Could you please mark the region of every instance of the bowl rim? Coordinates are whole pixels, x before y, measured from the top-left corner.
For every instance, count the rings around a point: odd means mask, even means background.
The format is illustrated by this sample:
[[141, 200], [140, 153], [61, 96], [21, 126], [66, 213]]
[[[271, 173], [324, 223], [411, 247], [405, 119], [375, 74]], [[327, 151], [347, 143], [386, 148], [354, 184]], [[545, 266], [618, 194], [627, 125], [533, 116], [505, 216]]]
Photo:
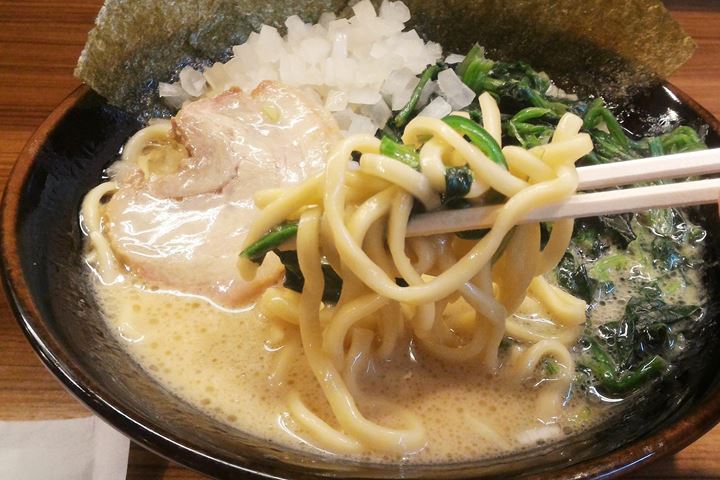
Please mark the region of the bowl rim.
[[[18, 156], [8, 177], [0, 205], [2, 210], [0, 224], [0, 262], [4, 291], [21, 330], [44, 365], [76, 399], [117, 430], [156, 454], [203, 474], [208, 474], [208, 469], [201, 468], [210, 464], [220, 469], [231, 468], [252, 475], [263, 475], [263, 471], [245, 465], [231, 464], [211, 454], [196, 450], [132, 418], [115, 405], [112, 398], [106, 398], [97, 391], [97, 384], [86, 377], [81, 370], [68, 361], [62, 349], [46, 326], [27, 285], [20, 261], [17, 230], [21, 194], [34, 164], [35, 159], [55, 127], [73, 107], [93, 92], [87, 85], [80, 85], [58, 105], [33, 133]], [[701, 400], [695, 408], [669, 425], [650, 435], [632, 442], [603, 456], [532, 477], [537, 478], [566, 478], [581, 479], [624, 475], [667, 455], [675, 453], [686, 447], [706, 433], [720, 422], [720, 390], [713, 395]], [[683, 91], [668, 82], [659, 85], [692, 110], [716, 132], [720, 133], [720, 121]]]

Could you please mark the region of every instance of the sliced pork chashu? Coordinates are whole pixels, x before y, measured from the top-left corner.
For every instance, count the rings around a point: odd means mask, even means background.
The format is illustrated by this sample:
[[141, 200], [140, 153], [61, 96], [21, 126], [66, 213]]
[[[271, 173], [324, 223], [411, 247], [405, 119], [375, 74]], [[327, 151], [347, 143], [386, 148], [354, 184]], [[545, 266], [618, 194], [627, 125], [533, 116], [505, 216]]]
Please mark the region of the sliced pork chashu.
[[260, 84], [248, 98], [239, 89], [232, 89], [212, 99], [194, 102], [183, 108], [173, 120], [175, 131], [192, 155], [183, 162], [180, 171], [175, 175], [158, 176], [151, 179], [151, 190], [160, 196], [176, 198], [219, 190], [239, 176], [245, 179], [244, 183], [254, 191], [299, 182], [324, 166], [329, 144], [338, 138], [338, 127], [331, 115], [301, 91], [276, 82], [267, 81]]
[[250, 96], [235, 88], [214, 98], [199, 100], [185, 106], [173, 120], [173, 133], [190, 153], [173, 173], [144, 175], [139, 166], [123, 165], [116, 169], [122, 185], [106, 206], [107, 231], [113, 250], [130, 269], [146, 280], [159, 286], [208, 297], [222, 305], [232, 307], [247, 303], [265, 287], [277, 281], [282, 274], [282, 266], [275, 256], [268, 256], [255, 280], [249, 282], [240, 278], [236, 268], [236, 261], [247, 230], [257, 214], [251, 199], [257, 190], [295, 184], [324, 167], [326, 156], [333, 143], [340, 138], [335, 120], [314, 100], [298, 90], [276, 82], [263, 82]]

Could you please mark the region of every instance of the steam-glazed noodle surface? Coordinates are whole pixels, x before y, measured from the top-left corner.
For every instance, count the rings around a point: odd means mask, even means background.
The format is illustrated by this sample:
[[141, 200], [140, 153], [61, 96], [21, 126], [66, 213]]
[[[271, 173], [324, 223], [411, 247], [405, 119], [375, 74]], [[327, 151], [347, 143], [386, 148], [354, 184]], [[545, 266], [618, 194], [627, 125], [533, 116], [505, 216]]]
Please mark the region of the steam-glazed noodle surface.
[[[243, 150], [225, 178], [213, 170], [212, 152], [200, 155], [180, 123], [193, 112], [181, 111], [173, 123], [153, 123], [129, 141], [110, 181], [90, 191], [82, 206], [82, 221], [89, 238], [88, 262], [97, 271], [97, 291], [109, 319], [141, 364], [182, 397], [239, 428], [282, 443], [381, 460], [406, 456], [421, 461], [451, 461], [499, 454], [555, 440], [594, 421], [583, 400], [569, 398], [575, 367], [571, 351], [585, 320], [586, 303], [557, 288], [544, 277], [563, 257], [573, 230], [572, 219], [554, 222], [547, 245], [541, 249], [540, 224], [521, 224], [523, 216], [534, 209], [565, 200], [575, 192], [578, 178], [573, 163], [593, 149], [589, 135], [579, 132], [583, 120], [569, 113], [562, 117], [550, 143], [528, 151], [511, 145], [502, 149], [508, 169], [496, 163], [443, 120], [418, 116], [405, 127], [402, 142], [419, 150], [420, 171], [380, 153], [380, 140], [359, 134], [340, 140], [329, 122], [325, 133], [300, 136], [327, 155], [327, 166], [300, 183], [276, 179], [271, 189], [256, 178], [232, 189], [250, 155]], [[406, 227], [416, 199], [427, 211], [440, 207], [446, 168], [468, 165], [474, 181], [466, 198], [479, 199], [493, 190], [507, 198], [491, 229], [479, 240], [464, 240], [451, 234], [406, 239]], [[202, 248], [236, 254], [287, 220], [299, 222], [295, 247], [305, 284], [301, 294], [278, 284], [277, 257], [270, 252], [260, 268], [244, 256], [237, 265], [242, 278], [229, 272], [227, 255], [216, 262], [204, 260]], [[281, 114], [292, 129], [315, 113], [312, 102], [280, 84], [263, 86], [292, 101]], [[246, 114], [238, 115], [232, 104], [253, 101], [238, 91], [212, 127], [222, 126], [225, 144], [234, 146], [232, 121], [244, 125], [243, 138], [251, 138]], [[487, 92], [479, 97], [484, 129], [500, 145], [500, 111]], [[324, 284], [321, 262], [327, 262], [344, 281], [337, 305], [322, 301]], [[150, 273], [159, 261], [188, 271], [170, 278]], [[228, 280], [217, 288], [200, 284], [218, 268]], [[228, 243], [223, 222], [244, 228]], [[257, 116], [253, 128], [263, 133], [274, 120]], [[197, 101], [189, 106], [201, 111], [220, 98]], [[248, 200], [253, 196], [261, 213], [249, 214]], [[161, 241], [169, 229], [176, 229], [177, 236]], [[242, 295], [225, 293], [248, 284]], [[254, 160], [266, 158], [261, 145]], [[263, 139], [272, 145], [272, 132]]]

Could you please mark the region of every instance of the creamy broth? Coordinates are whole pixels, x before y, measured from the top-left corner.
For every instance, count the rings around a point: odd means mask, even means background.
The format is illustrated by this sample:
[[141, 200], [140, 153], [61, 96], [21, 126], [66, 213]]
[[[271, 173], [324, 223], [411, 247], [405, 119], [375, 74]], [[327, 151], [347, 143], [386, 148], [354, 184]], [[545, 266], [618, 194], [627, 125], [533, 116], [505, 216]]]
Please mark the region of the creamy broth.
[[[147, 288], [133, 283], [129, 277], [111, 285], [104, 284], [93, 274], [93, 283], [109, 327], [124, 347], [145, 370], [174, 394], [222, 422], [261, 438], [294, 448], [323, 452], [321, 448], [308, 443], [309, 436], [287, 413], [285, 398], [289, 385], [298, 391], [311, 409], [323, 418], [333, 418], [329, 408], [301, 350], [285, 384], [276, 385], [271, 380], [280, 352], [269, 343], [271, 325], [253, 305], [237, 310], [222, 309], [205, 298]], [[472, 363], [462, 366], [444, 364], [423, 353], [422, 348], [396, 352], [389, 361], [376, 362], [360, 379], [361, 390], [367, 395], [360, 407], [371, 418], [389, 426], [400, 422], [391, 413], [370, 405], [375, 397], [390, 401], [418, 415], [422, 419], [428, 438], [427, 446], [420, 452], [406, 457], [408, 461], [420, 463], [455, 462], [493, 457], [561, 440], [587, 429], [613, 414], [615, 410], [575, 390], [557, 423], [545, 424], [534, 415], [540, 390], [528, 382], [519, 383], [501, 370], [497, 375], [489, 374]], [[619, 319], [635, 287], [623, 276], [626, 269], [609, 271], [616, 290], [595, 304], [590, 316], [594, 325]], [[702, 305], [705, 298], [698, 270], [689, 270], [684, 276], [676, 275], [671, 278], [681, 284], [666, 301]], [[359, 457], [369, 461], [392, 462], [399, 458], [386, 454], [368, 452]], [[644, 274], [639, 265], [632, 271]], [[520, 313], [515, 320], [523, 321]]]
[[[267, 342], [269, 324], [253, 307], [243, 311], [223, 310], [200, 298], [144, 289], [125, 281], [111, 286], [96, 282], [97, 294], [104, 308], [109, 326], [138, 363], [170, 391], [223, 422], [253, 435], [292, 447], [319, 451], [302, 439], [309, 438], [285, 412], [286, 385], [273, 385], [270, 380], [278, 355]], [[409, 461], [422, 463], [451, 462], [491, 457], [536, 446], [539, 442], [556, 441], [586, 428], [602, 417], [602, 408], [593, 408], [585, 398], [573, 398], [556, 424], [544, 425], [534, 414], [539, 390], [526, 383], [519, 384], [501, 373], [494, 376], [470, 365], [447, 365], [424, 355], [420, 347], [411, 352], [397, 352], [389, 362], [376, 363], [372, 371], [362, 377], [361, 389], [370, 396], [392, 401], [420, 416], [426, 429], [428, 444], [420, 453], [410, 456]], [[300, 352], [288, 379], [314, 412], [324, 418], [332, 418], [326, 401], [303, 356]], [[398, 423], [391, 413], [361, 403], [361, 408], [369, 417], [389, 425]], [[361, 458], [374, 461], [397, 461], [397, 457], [369, 452]]]

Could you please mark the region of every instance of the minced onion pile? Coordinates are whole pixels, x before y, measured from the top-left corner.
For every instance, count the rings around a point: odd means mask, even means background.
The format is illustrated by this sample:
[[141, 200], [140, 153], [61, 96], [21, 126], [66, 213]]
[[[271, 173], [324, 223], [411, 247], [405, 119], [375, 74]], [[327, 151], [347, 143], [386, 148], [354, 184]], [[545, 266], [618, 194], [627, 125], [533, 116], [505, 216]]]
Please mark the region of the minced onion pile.
[[[275, 27], [263, 25], [259, 33], [253, 32], [244, 44], [233, 47], [233, 57], [227, 63], [217, 63], [201, 72], [187, 66], [180, 71], [178, 83], [160, 83], [159, 93], [168, 105], [178, 108], [186, 101], [200, 97], [217, 95], [231, 87], [238, 87], [249, 93], [263, 80], [277, 80], [290, 85], [301, 87], [318, 96], [327, 109], [334, 115], [341, 129], [349, 134], [365, 133], [373, 135], [385, 126], [393, 111], [400, 110], [407, 104], [423, 70], [441, 59], [442, 47], [436, 43], [423, 41], [414, 29], [405, 32], [405, 24], [411, 17], [408, 7], [401, 1], [384, 1], [378, 13], [369, 0], [363, 0], [352, 7], [354, 15], [350, 18], [338, 18], [332, 13], [324, 13], [315, 25], [304, 23], [297, 15], [286, 19], [287, 33], [283, 38]], [[439, 73], [437, 80], [428, 82], [423, 90], [418, 107], [422, 109], [421, 115], [439, 118], [469, 105], [476, 94], [460, 80], [451, 68]], [[448, 64], [460, 63], [465, 57], [453, 54], [443, 60]]]

